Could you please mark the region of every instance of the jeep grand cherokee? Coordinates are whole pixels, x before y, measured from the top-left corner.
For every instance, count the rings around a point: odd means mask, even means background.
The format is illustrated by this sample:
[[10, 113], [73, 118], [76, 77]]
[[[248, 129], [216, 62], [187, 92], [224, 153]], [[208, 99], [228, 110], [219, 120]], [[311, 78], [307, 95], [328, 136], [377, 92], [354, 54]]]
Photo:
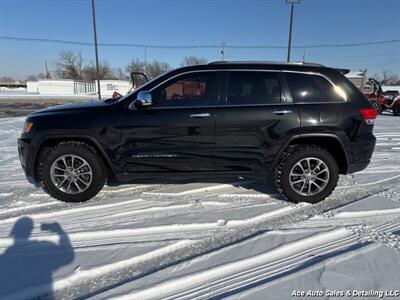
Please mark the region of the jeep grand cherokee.
[[27, 117], [19, 144], [20, 159], [28, 180], [39, 185], [54, 198], [70, 202], [85, 201], [95, 196], [105, 184], [119, 184], [131, 182], [136, 179], [223, 176], [246, 176], [264, 179], [274, 176], [277, 188], [284, 198], [291, 201], [319, 202], [329, 196], [337, 184], [339, 174], [346, 174], [362, 170], [367, 167], [375, 146], [375, 138], [372, 132], [376, 112], [360, 91], [343, 76], [343, 70], [338, 70], [315, 64], [294, 64], [251, 62], [217, 62], [209, 64], [180, 68], [162, 75], [120, 99], [57, 106], [32, 113]]

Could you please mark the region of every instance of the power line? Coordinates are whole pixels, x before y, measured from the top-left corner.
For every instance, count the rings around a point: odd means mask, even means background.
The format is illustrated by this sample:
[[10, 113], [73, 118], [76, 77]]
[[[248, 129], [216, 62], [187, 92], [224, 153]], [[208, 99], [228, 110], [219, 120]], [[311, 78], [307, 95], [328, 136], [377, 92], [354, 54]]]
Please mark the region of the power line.
[[[221, 48], [222, 44], [194, 45], [164, 45], [148, 44], [126, 43], [98, 43], [98, 46], [105, 47], [119, 47], [142, 48], [165, 49], [184, 49], [207, 48]], [[394, 39], [390, 40], [374, 41], [352, 43], [323, 44], [299, 45], [291, 47], [297, 49], [324, 48], [353, 47], [376, 45], [391, 44], [400, 43], [400, 39]], [[10, 36], [0, 36], [0, 40], [20, 41], [31, 42], [50, 43], [74, 45], [87, 46], [93, 46], [93, 42], [88, 42], [67, 40], [47, 38], [33, 38]], [[225, 44], [225, 48], [238, 49], [287, 49], [287, 46], [273, 45], [234, 45]]]
[[329, 58], [348, 59], [361, 59], [377, 57], [383, 57], [392, 55], [396, 55], [396, 57], [400, 57], [399, 55], [399, 51], [393, 51], [389, 52], [381, 52], [378, 54], [356, 55], [358, 56], [350, 55], [351, 56], [345, 55], [340, 55], [320, 54], [313, 54], [312, 57], [323, 58]]

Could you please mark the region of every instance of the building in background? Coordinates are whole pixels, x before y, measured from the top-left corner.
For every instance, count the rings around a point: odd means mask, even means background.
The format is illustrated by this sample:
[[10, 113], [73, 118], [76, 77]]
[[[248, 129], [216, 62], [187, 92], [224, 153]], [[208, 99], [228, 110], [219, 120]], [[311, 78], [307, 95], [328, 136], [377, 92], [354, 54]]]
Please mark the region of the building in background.
[[364, 93], [368, 93], [369, 92], [369, 88], [367, 74], [366, 70], [361, 70], [363, 71], [352, 71], [345, 75], [358, 89]]
[[[63, 96], [86, 95], [96, 95], [97, 91], [97, 81], [79, 81], [63, 79], [45, 79], [47, 80], [31, 81], [27, 81], [26, 85], [28, 93], [36, 93], [40, 95], [58, 95]], [[131, 84], [129, 81], [115, 80], [101, 80], [100, 83], [101, 94], [103, 98], [111, 97], [115, 91], [123, 95], [127, 93], [131, 88]]]

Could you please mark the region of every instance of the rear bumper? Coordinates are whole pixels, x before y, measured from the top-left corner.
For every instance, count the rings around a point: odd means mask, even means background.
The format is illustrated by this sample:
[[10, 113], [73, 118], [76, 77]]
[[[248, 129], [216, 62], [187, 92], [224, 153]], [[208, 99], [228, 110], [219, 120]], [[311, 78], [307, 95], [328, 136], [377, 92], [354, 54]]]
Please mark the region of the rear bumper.
[[32, 153], [32, 149], [31, 145], [30, 140], [21, 138], [19, 139], [18, 140], [18, 150], [20, 162], [23, 169], [25, 173], [25, 175], [29, 183], [37, 185], [37, 183], [34, 178], [34, 171]]
[[352, 173], [360, 171], [365, 169], [369, 165], [373, 153], [375, 148], [376, 140], [375, 136], [371, 133], [366, 135], [360, 136], [358, 137], [350, 143], [347, 149], [348, 156], [348, 160], [349, 164], [347, 173]]

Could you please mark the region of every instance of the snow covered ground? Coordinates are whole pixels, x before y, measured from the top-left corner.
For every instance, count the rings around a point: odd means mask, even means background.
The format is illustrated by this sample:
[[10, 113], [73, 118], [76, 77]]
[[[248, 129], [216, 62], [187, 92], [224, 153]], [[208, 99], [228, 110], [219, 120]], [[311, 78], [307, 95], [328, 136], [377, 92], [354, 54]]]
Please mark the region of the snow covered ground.
[[372, 162], [366, 170], [352, 175], [341, 176], [339, 186], [327, 200], [315, 205], [293, 204], [282, 201], [271, 183], [265, 184], [248, 179], [233, 178], [220, 183], [214, 181], [135, 184], [105, 188], [97, 197], [83, 204], [66, 204], [55, 200], [26, 182], [18, 158], [16, 143], [24, 118], [0, 119], [0, 299], [56, 298], [61, 299], [81, 298], [102, 299], [203, 299], [207, 298], [258, 299], [290, 299], [310, 290], [323, 296], [317, 299], [349, 298], [345, 293], [399, 292], [400, 245], [400, 118], [386, 115], [377, 119], [375, 133], [378, 139]]

